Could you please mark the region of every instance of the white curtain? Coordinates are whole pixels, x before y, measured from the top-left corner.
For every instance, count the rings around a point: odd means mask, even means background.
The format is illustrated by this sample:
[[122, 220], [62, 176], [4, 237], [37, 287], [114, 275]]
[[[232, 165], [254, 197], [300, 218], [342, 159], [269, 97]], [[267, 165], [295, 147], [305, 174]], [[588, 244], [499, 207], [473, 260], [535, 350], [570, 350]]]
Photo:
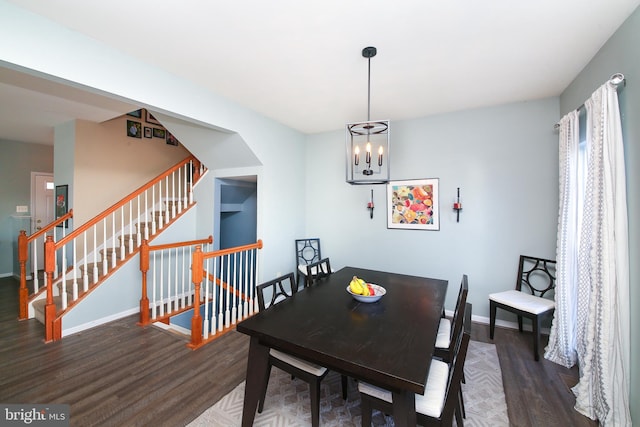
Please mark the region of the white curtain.
[[552, 326], [549, 345], [545, 354], [546, 358], [566, 366], [572, 366], [577, 360], [580, 370], [580, 381], [573, 389], [576, 396], [576, 410], [593, 419], [598, 419], [603, 426], [630, 426], [629, 399], [630, 348], [628, 235], [624, 157], [620, 118], [616, 86], [608, 81], [585, 102], [586, 118], [586, 139], [584, 148], [575, 149], [573, 117], [566, 117], [561, 121], [560, 170], [560, 207], [558, 233], [557, 263], [556, 314]]

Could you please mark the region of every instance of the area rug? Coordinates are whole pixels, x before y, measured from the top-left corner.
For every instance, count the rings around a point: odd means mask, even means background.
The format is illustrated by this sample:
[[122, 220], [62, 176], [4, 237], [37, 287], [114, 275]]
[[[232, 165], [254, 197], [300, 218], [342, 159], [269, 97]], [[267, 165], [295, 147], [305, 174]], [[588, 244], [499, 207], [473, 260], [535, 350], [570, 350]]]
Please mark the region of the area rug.
[[[506, 403], [503, 388], [501, 371], [495, 345], [474, 341], [470, 341], [465, 368], [466, 383], [462, 385], [466, 413], [465, 426], [478, 426], [497, 427], [509, 425]], [[290, 375], [274, 367], [271, 373], [263, 412], [255, 417], [254, 426], [311, 426], [308, 384], [298, 379], [292, 380]], [[342, 400], [340, 375], [330, 372], [321, 383], [320, 425], [327, 427], [357, 427], [361, 426], [360, 399], [355, 382], [350, 379], [347, 400]], [[225, 427], [240, 426], [245, 384], [243, 382], [187, 426], [191, 427]], [[373, 426], [394, 426], [393, 419], [377, 411], [373, 415]]]

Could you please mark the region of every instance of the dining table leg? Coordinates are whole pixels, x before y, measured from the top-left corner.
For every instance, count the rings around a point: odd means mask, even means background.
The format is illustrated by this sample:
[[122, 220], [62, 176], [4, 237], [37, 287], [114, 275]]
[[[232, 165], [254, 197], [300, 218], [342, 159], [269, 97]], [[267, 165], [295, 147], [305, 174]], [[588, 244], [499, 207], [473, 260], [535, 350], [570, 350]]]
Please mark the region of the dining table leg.
[[269, 347], [262, 345], [257, 337], [251, 337], [248, 356], [246, 380], [242, 417], [242, 427], [252, 427], [263, 386], [264, 388], [268, 382], [268, 373]]
[[393, 415], [395, 426], [400, 427], [416, 426], [417, 422], [415, 403], [415, 395], [413, 392], [405, 391], [395, 391], [392, 393], [393, 411]]

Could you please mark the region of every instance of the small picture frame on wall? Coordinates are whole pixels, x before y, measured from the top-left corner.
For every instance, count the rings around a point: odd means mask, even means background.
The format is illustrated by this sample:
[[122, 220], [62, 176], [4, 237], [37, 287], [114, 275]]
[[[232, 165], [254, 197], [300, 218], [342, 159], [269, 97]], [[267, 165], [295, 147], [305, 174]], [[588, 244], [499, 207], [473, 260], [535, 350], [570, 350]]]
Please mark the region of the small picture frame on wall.
[[[57, 220], [68, 213], [68, 185], [56, 185], [55, 188], [55, 217]], [[57, 227], [61, 227], [68, 228], [68, 220], [66, 220], [62, 223], [57, 225]]]
[[144, 134], [145, 138], [152, 138], [152, 128], [148, 127], [144, 127]]
[[406, 180], [404, 181], [392, 181], [387, 184], [388, 222], [388, 228], [399, 229], [428, 230], [439, 230], [439, 210], [438, 195], [439, 179], [434, 178], [432, 179]]
[[165, 129], [153, 128], [153, 137], [157, 138], [166, 139], [166, 133]]
[[179, 142], [171, 133], [167, 131], [166, 144], [175, 146], [179, 146]]
[[133, 121], [131, 120], [127, 120], [127, 136], [129, 137], [142, 138], [142, 126], [140, 122]]
[[145, 121], [148, 123], [159, 125], [161, 125], [161, 123], [147, 110], [145, 110], [146, 115], [145, 117]]

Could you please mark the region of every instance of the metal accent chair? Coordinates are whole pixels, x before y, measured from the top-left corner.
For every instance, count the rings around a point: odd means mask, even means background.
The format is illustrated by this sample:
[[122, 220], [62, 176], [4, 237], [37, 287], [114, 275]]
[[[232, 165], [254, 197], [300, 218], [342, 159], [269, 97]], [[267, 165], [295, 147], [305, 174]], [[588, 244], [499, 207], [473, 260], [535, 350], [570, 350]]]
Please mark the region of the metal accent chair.
[[310, 286], [315, 283], [325, 278], [330, 275], [332, 271], [329, 258], [325, 258], [319, 261], [306, 265], [306, 276], [305, 287]]
[[[451, 365], [437, 359], [432, 359], [424, 394], [415, 394], [415, 404], [418, 424], [425, 425], [451, 426], [455, 416], [458, 427], [463, 425], [459, 401], [461, 382], [470, 336], [468, 332], [463, 330], [454, 343], [454, 354]], [[393, 414], [392, 392], [364, 382], [359, 382], [358, 387], [361, 397], [362, 426], [371, 426], [372, 410], [376, 408], [386, 414]]]
[[[518, 271], [515, 290], [511, 290], [489, 294], [490, 308], [490, 339], [494, 338], [496, 312], [498, 308], [517, 314], [519, 331], [523, 332], [523, 317], [530, 319], [532, 323], [534, 346], [534, 360], [539, 361], [540, 331], [543, 318], [553, 313], [555, 309], [555, 302], [551, 299], [543, 297], [553, 293], [555, 286], [555, 276], [556, 260], [520, 255]], [[524, 291], [522, 285], [526, 285]]]
[[[266, 378], [270, 377], [271, 367], [275, 366], [292, 375], [293, 378], [299, 378], [309, 384], [311, 407], [311, 419], [313, 427], [319, 426], [320, 401], [320, 382], [328, 374], [328, 369], [307, 361], [272, 348], [269, 353], [268, 374]], [[297, 291], [297, 285], [292, 272], [261, 284], [256, 287], [258, 299], [259, 310], [262, 311], [286, 299], [294, 296]], [[261, 397], [258, 406], [259, 414], [263, 411], [268, 383], [268, 379], [263, 386]], [[346, 399], [346, 377], [343, 377], [343, 398]], [[269, 299], [269, 305], [264, 303]]]
[[297, 272], [297, 282], [300, 283], [301, 275], [305, 278], [305, 286], [307, 286], [306, 279], [307, 272], [306, 265], [317, 262], [321, 260], [320, 238], [308, 238], [306, 239], [295, 239], [296, 253], [296, 262], [298, 267]]

